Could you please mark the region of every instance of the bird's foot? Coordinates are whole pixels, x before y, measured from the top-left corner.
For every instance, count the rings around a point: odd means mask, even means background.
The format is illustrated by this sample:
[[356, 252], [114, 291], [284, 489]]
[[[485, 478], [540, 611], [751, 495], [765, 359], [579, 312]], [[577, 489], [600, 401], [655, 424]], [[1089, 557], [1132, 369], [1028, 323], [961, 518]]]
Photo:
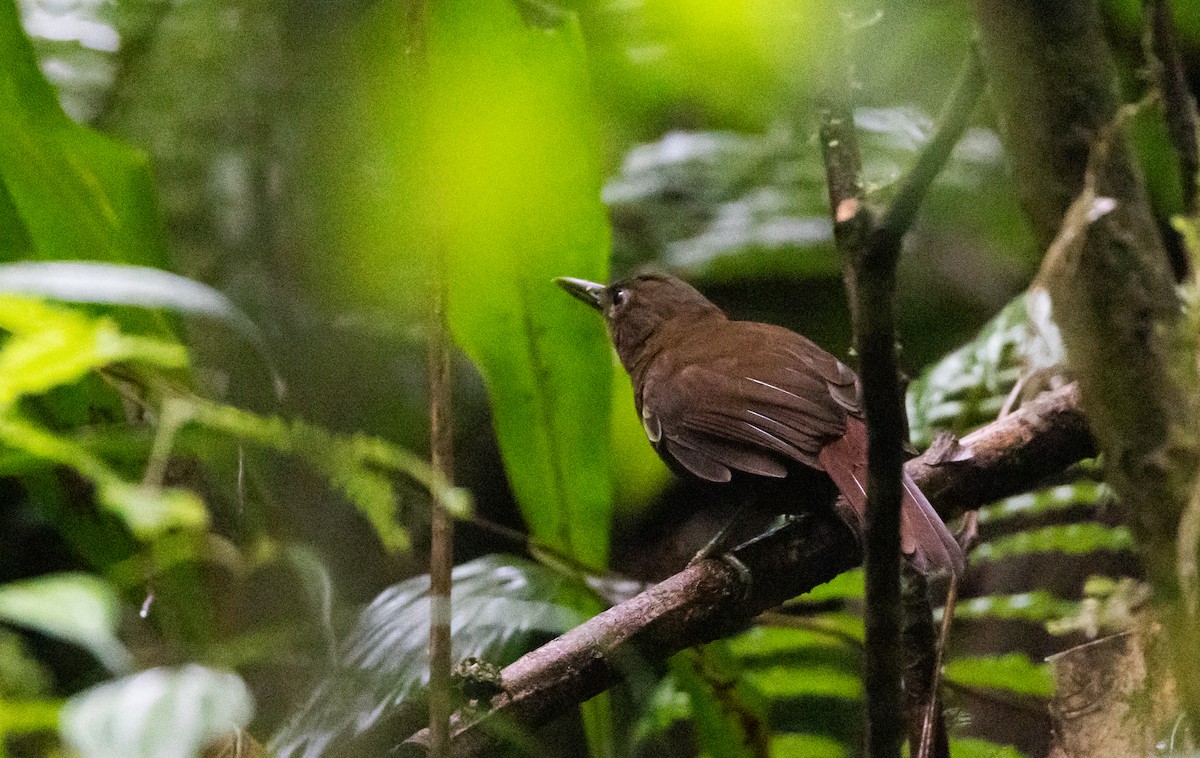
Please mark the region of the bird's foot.
[[753, 574], [744, 562], [731, 552], [723, 552], [716, 555], [716, 540], [702, 548], [686, 565], [690, 567], [702, 561], [711, 559], [719, 561], [729, 567], [737, 577], [743, 588], [742, 600], [748, 597], [753, 583]]

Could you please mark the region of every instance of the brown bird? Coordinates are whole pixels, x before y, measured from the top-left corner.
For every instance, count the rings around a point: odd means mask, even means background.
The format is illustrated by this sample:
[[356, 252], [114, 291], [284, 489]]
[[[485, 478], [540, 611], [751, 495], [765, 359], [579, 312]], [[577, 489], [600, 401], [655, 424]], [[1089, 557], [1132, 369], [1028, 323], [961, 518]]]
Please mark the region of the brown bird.
[[[764, 477], [783, 478], [796, 463], [829, 475], [847, 505], [838, 509], [845, 523], [861, 537], [865, 525], [867, 442], [859, 379], [852, 370], [805, 337], [773, 324], [731, 320], [692, 286], [672, 276], [648, 274], [606, 285], [566, 277], [555, 280], [562, 288], [603, 314], [619, 358], [632, 379], [636, 406], [651, 444], [671, 468], [711, 482], [729, 482], [735, 472]], [[962, 575], [964, 560], [958, 544], [914, 482], [905, 474], [901, 518], [901, 547], [921, 573]]]

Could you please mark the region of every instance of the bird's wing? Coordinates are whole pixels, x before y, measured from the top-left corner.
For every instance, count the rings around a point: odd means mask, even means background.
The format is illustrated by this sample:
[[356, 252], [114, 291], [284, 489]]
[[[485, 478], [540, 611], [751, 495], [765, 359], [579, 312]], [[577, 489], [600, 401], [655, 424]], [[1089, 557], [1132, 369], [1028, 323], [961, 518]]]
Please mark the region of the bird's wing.
[[[788, 459], [819, 469], [818, 454], [823, 446], [844, 433], [847, 415], [858, 414], [858, 381], [851, 370], [801, 336], [776, 327], [734, 321], [734, 339], [711, 340], [694, 351], [704, 359], [684, 361], [647, 374], [641, 398], [642, 414], [647, 433], [656, 446], [693, 474], [709, 481], [729, 481], [732, 470], [773, 477], [786, 476]], [[710, 349], [717, 342], [733, 346], [723, 351]]]

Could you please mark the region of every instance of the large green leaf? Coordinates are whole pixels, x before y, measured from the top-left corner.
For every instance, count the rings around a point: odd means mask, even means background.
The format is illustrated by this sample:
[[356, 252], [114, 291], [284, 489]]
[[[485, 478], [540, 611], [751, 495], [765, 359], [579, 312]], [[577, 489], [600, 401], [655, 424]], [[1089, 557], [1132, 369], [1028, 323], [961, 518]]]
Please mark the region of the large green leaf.
[[197, 665], [190, 665], [177, 669], [157, 668], [96, 686], [71, 698], [62, 710], [61, 730], [65, 738], [80, 754], [89, 758], [192, 758], [219, 738], [246, 725], [253, 715], [253, 702], [247, 686], [237, 674], [217, 671]]
[[32, 47], [21, 28], [14, 1], [0, 0], [0, 145], [0, 241], [0, 260], [34, 257], [44, 259], [87, 259], [161, 266], [166, 263], [165, 239], [145, 154], [71, 121], [64, 113], [54, 93], [38, 69]]
[[598, 567], [606, 562], [612, 486], [609, 465], [610, 384], [613, 367], [601, 320], [558, 290], [551, 279], [563, 275], [606, 280], [609, 234], [602, 205], [582, 40], [574, 16], [541, 14], [528, 24], [511, 0], [450, 0], [436, 5], [432, 26], [432, 122], [438, 126], [430, 140], [432, 184], [429, 212], [447, 259], [450, 323], [456, 339], [481, 371], [489, 389], [496, 429], [509, 480], [533, 535]]

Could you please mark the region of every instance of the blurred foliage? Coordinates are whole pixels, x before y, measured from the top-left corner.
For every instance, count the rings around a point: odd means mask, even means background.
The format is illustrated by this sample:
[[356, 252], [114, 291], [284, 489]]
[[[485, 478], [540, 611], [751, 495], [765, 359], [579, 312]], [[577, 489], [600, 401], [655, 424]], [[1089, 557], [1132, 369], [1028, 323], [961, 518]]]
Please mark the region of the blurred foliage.
[[[239, 724], [287, 754], [384, 750], [421, 724], [429, 581], [422, 574], [428, 503], [501, 524], [458, 529], [454, 653], [503, 664], [603, 607], [555, 551], [601, 569], [612, 555], [645, 555], [654, 519], [680, 525], [688, 514], [657, 512], [671, 501], [669, 476], [647, 443], [598, 319], [552, 287], [553, 276], [620, 277], [648, 265], [691, 278], [734, 316], [784, 323], [845, 356], [849, 333], [814, 127], [827, 37], [808, 1], [563, 0], [561, 8], [527, 0], [434, 2], [424, 59], [406, 31], [401, 0], [19, 0], [0, 0], [0, 261], [0, 307], [0, 470], [6, 505], [0, 514], [0, 752], [40, 756], [63, 750], [57, 727], [81, 755], [187, 755]], [[1147, 599], [1096, 461], [980, 511], [981, 540], [961, 594], [948, 666], [955, 756], [1013, 756], [1043, 752], [1049, 732], [972, 693], [1039, 703], [1050, 693], [1042, 656], [1125, 625]], [[902, 260], [899, 305], [913, 442], [923, 447], [941, 430], [962, 434], [1062, 379], [1055, 333], [1036, 295], [1019, 297], [1040, 256], [1019, 213], [991, 117], [984, 106], [927, 198]], [[733, 639], [679, 655], [663, 671], [632, 661], [610, 721], [604, 705], [523, 739], [532, 753], [579, 755], [586, 730], [594, 749], [663, 754], [855, 756], [861, 729], [862, 572], [850, 572], [788, 605], [786, 614]], [[970, 7], [941, 0], [850, 4], [867, 196], [883, 203], [923, 146], [971, 39]], [[428, 472], [423, 336], [428, 292], [439, 269], [446, 277], [452, 332], [465, 357], [455, 367], [456, 489]], [[1157, 112], [1143, 111], [1132, 133], [1163, 219], [1179, 212], [1180, 178]], [[1142, 91], [1138, 2], [1103, 3], [1129, 94]], [[1189, 71], [1200, 69], [1200, 18], [1190, 3], [1175, 3]], [[536, 562], [500, 553], [527, 546], [504, 529], [533, 534]]]

